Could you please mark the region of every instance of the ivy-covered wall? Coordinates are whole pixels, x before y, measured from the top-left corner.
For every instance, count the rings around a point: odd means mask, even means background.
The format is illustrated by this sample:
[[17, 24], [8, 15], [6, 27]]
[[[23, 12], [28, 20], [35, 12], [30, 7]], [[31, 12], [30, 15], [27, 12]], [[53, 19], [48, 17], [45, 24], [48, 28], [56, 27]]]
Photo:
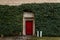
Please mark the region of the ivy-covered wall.
[[21, 30], [22, 28], [22, 12], [19, 10], [18, 9], [16, 6], [10, 6], [4, 5], [0, 5], [0, 36], [1, 34], [6, 35], [12, 35], [19, 34], [19, 32], [23, 31]]
[[23, 14], [24, 10], [31, 11], [34, 13], [35, 17], [34, 16], [35, 22], [36, 31], [39, 30], [39, 31], [43, 31], [43, 36], [60, 36], [60, 4], [58, 3], [49, 3], [37, 4], [33, 3], [35, 4], [23, 4], [19, 6], [10, 6], [4, 5], [0, 5], [0, 31], [1, 29], [0, 34], [3, 34], [8, 35], [6, 34], [10, 35], [9, 34], [22, 32], [22, 30], [23, 24], [22, 26], [23, 20], [22, 21], [23, 18]]

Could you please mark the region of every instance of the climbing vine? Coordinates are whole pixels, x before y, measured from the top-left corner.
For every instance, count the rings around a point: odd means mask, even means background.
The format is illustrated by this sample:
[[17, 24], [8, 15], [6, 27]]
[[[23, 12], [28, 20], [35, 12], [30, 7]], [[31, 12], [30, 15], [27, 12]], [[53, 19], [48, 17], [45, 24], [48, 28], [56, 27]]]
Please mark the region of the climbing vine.
[[4, 5], [0, 5], [0, 36], [1, 34], [8, 35], [15, 33], [19, 33], [18, 34], [23, 31], [22, 30], [23, 24], [22, 26], [23, 20], [22, 21], [23, 18], [23, 14], [25, 11], [29, 12], [33, 12], [35, 16], [34, 19], [35, 19], [35, 23], [36, 31], [39, 30], [39, 31], [43, 31], [43, 36], [60, 36], [60, 3], [45, 3], [39, 4], [33, 3], [35, 4], [31, 3], [32, 4], [24, 4], [17, 6], [12, 6]]

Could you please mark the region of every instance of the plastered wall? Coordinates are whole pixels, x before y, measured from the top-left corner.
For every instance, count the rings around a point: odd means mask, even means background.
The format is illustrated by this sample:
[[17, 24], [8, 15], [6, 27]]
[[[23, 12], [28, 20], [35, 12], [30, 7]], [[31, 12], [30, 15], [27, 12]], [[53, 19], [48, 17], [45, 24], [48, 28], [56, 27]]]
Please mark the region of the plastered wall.
[[0, 5], [19, 5], [29, 3], [60, 3], [60, 0], [0, 0]]

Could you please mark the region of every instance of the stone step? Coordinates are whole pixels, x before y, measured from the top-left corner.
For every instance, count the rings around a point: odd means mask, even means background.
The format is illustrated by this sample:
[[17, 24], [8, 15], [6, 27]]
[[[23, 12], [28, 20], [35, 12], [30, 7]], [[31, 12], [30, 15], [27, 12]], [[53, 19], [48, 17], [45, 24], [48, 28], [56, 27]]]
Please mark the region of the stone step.
[[18, 36], [17, 35], [16, 40], [31, 40], [31, 36]]

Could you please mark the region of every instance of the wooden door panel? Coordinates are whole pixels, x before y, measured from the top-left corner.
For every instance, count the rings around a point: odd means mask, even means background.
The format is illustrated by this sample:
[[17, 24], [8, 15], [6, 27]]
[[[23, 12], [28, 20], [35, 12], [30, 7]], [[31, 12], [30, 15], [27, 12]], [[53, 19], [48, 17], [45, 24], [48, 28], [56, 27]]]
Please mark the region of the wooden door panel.
[[31, 21], [27, 20], [26, 23], [26, 35], [32, 35], [33, 33], [33, 21]]

